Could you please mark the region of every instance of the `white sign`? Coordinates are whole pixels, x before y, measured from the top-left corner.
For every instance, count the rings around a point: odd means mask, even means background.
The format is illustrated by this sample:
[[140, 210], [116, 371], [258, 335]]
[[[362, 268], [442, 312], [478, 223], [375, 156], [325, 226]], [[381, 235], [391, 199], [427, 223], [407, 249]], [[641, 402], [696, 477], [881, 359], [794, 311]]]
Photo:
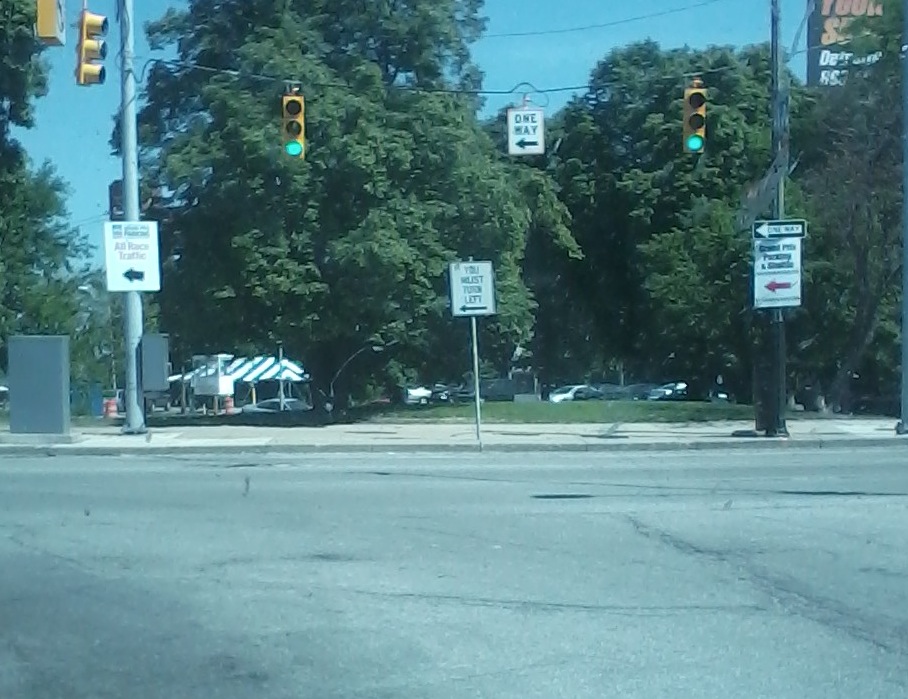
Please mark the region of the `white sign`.
[[37, 0], [35, 34], [42, 43], [48, 46], [65, 46], [66, 40], [66, 30], [65, 19], [66, 15], [65, 0]]
[[544, 111], [539, 108], [522, 107], [507, 109], [508, 151], [509, 155], [539, 155], [545, 153], [544, 130]]
[[158, 226], [157, 222], [105, 222], [104, 227], [104, 234], [107, 286], [109, 292], [127, 292], [131, 291], [156, 292], [161, 289]]
[[754, 238], [770, 239], [773, 238], [802, 238], [806, 236], [807, 224], [805, 220], [774, 220], [770, 221], [755, 221], [752, 228]]
[[454, 317], [471, 316], [483, 316], [494, 315], [496, 311], [495, 289], [493, 267], [491, 261], [452, 262], [449, 269], [451, 306]]
[[771, 240], [754, 240], [754, 308], [761, 309], [796, 307], [801, 306], [801, 238], [780, 238]]

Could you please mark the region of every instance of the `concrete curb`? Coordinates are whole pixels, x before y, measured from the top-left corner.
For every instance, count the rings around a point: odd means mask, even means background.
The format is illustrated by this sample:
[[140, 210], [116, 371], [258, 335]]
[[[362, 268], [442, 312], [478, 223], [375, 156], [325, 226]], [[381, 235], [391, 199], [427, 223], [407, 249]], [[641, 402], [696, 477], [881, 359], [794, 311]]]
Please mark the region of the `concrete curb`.
[[[265, 444], [257, 446], [228, 444], [215, 446], [187, 445], [181, 446], [144, 444], [140, 446], [81, 446], [77, 444], [17, 445], [0, 445], [0, 457], [83, 456], [135, 456], [146, 455], [151, 457], [226, 454], [283, 454], [299, 456], [305, 454], [410, 453], [481, 453], [477, 444], [453, 445], [449, 443], [427, 444], [353, 444], [309, 445]], [[548, 444], [504, 443], [483, 445], [482, 453], [516, 453], [537, 452], [560, 453], [617, 453], [640, 452], [717, 451], [843, 448], [850, 449], [891, 447], [895, 448], [908, 446], [908, 440], [894, 436], [877, 438], [833, 439], [813, 438], [795, 439], [760, 438], [729, 438], [729, 441], [699, 440], [672, 442], [621, 442]]]

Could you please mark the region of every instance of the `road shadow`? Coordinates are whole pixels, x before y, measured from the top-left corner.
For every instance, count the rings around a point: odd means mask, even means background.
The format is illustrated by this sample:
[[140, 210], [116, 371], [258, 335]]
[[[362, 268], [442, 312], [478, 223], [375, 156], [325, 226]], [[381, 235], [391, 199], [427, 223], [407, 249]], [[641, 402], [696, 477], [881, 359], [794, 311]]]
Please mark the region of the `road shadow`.
[[[402, 415], [420, 410], [420, 406], [407, 407], [398, 405], [372, 404], [352, 408], [345, 410], [330, 412], [319, 406], [307, 411], [296, 411], [249, 413], [237, 412], [230, 415], [207, 415], [196, 413], [181, 413], [177, 412], [149, 414], [146, 419], [146, 426], [159, 428], [170, 427], [236, 426], [297, 428], [300, 427], [323, 427], [331, 425], [350, 425], [364, 423], [387, 414]], [[125, 418], [119, 417], [105, 422], [114, 426], [123, 426]]]

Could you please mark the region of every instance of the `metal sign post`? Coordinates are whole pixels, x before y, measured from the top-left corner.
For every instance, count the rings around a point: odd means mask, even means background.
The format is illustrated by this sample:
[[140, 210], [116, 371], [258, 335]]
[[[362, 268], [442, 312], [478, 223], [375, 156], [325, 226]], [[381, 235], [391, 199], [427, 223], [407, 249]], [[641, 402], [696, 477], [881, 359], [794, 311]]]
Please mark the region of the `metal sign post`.
[[478, 325], [476, 320], [478, 316], [490, 316], [496, 314], [496, 302], [493, 265], [488, 261], [475, 261], [471, 259], [467, 262], [450, 263], [449, 273], [451, 309], [453, 317], [469, 317], [471, 322], [471, 339], [476, 435], [480, 451], [483, 447], [481, 429], [481, 404], [478, 341]]

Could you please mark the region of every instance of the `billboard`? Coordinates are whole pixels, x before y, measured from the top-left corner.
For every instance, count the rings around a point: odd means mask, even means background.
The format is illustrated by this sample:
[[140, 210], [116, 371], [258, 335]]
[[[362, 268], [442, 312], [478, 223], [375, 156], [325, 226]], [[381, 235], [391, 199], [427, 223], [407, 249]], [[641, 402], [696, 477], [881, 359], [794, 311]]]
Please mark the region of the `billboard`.
[[807, 0], [808, 11], [812, 7], [808, 22], [807, 86], [840, 86], [845, 84], [850, 66], [874, 64], [881, 58], [881, 53], [877, 52], [866, 55], [855, 55], [849, 47], [847, 27], [855, 18], [864, 17], [872, 18], [882, 16], [883, 6], [881, 0]]

